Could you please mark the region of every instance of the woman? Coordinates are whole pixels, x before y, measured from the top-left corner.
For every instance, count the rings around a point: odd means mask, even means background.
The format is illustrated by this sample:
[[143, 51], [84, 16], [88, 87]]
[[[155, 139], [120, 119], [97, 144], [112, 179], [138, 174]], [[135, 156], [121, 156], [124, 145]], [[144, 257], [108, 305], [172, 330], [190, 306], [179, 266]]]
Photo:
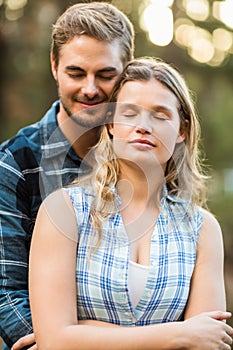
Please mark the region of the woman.
[[130, 62], [120, 77], [113, 92], [108, 116], [109, 124], [103, 127], [102, 137], [95, 151], [95, 166], [91, 175], [74, 186], [54, 193], [45, 200], [40, 209], [34, 230], [30, 256], [30, 295], [33, 323], [38, 349], [94, 349], [186, 349], [231, 349], [233, 329], [223, 321], [231, 316], [225, 312], [225, 297], [223, 275], [223, 249], [221, 232], [218, 222], [208, 211], [201, 208], [205, 205], [204, 177], [201, 173], [198, 148], [199, 126], [186, 84], [178, 72], [167, 64], [155, 59], [145, 58]]

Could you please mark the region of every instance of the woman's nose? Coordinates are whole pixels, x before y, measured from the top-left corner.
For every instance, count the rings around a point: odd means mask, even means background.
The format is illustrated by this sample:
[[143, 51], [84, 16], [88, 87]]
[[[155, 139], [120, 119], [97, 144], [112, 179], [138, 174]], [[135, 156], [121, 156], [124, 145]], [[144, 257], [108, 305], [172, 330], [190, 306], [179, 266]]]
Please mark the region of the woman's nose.
[[152, 133], [152, 127], [150, 121], [149, 115], [147, 113], [142, 115], [139, 118], [139, 120], [136, 126], [136, 131], [144, 134], [145, 133]]

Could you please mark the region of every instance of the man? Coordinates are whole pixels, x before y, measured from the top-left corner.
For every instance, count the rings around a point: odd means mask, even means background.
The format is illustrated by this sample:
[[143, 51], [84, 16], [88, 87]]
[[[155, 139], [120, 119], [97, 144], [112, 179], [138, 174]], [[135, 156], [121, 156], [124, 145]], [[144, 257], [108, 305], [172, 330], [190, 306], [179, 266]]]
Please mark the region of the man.
[[[134, 33], [132, 25], [123, 13], [110, 4], [94, 2], [73, 5], [62, 14], [54, 26], [52, 35], [51, 62], [52, 72], [58, 86], [59, 101], [55, 102], [51, 108], [39, 122], [20, 130], [16, 136], [2, 144], [0, 156], [0, 215], [1, 267], [0, 317], [0, 334], [7, 346], [11, 347], [19, 338], [33, 332], [31, 321], [28, 293], [28, 259], [31, 237], [36, 216], [43, 197], [60, 186], [66, 185], [78, 175], [89, 171], [90, 166], [87, 161], [80, 169], [81, 160], [87, 155], [90, 148], [95, 145], [98, 140], [100, 127], [104, 122], [104, 113], [98, 112], [97, 107], [107, 101], [116, 80], [125, 65], [133, 56], [134, 43]], [[35, 341], [32, 333], [22, 344], [28, 347]]]

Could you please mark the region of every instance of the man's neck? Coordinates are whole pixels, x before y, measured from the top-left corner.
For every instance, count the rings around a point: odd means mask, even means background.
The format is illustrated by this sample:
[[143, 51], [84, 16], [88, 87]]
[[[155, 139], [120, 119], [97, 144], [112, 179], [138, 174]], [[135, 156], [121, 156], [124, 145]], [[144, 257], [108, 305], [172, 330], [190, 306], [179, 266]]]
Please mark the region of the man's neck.
[[95, 146], [99, 140], [101, 129], [102, 128], [98, 127], [90, 129], [85, 128], [76, 124], [72, 119], [68, 118], [64, 120], [61, 118], [59, 112], [57, 116], [57, 121], [60, 128], [62, 132], [71, 145], [76, 154], [81, 158], [91, 158], [87, 156], [93, 146]]

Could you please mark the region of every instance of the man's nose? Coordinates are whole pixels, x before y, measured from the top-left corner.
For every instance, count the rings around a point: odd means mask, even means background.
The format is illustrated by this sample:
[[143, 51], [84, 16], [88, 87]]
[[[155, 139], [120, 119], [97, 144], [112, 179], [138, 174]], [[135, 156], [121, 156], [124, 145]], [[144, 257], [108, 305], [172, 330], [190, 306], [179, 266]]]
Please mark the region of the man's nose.
[[94, 77], [87, 77], [82, 88], [82, 91], [83, 95], [84, 95], [90, 99], [93, 99], [98, 93], [98, 88], [96, 84], [95, 79]]

